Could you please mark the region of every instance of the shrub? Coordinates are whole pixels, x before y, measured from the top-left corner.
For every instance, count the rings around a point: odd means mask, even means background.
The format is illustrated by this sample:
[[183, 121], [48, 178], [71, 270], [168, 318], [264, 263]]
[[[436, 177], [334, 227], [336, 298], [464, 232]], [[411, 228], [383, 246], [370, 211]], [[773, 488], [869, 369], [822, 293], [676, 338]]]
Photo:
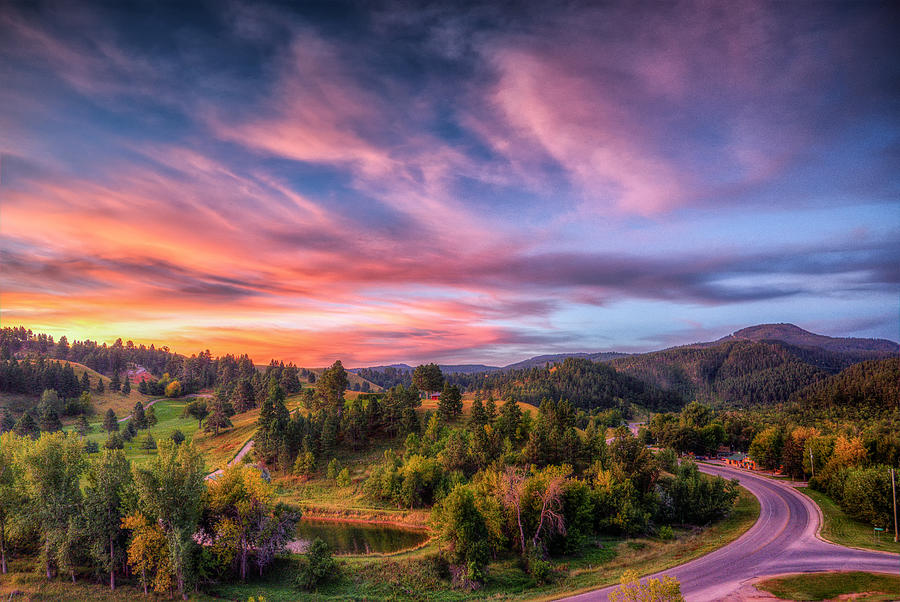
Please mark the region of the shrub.
[[351, 479], [350, 474], [348, 468], [344, 467], [339, 473], [336, 480], [339, 486], [344, 487], [351, 485]]
[[337, 566], [328, 544], [317, 537], [310, 545], [305, 556], [301, 561], [297, 583], [300, 588], [310, 591], [334, 577], [337, 570]]
[[178, 428], [171, 433], [170, 437], [175, 444], [179, 445], [184, 442], [185, 436]]
[[629, 570], [624, 573], [621, 579], [621, 587], [609, 594], [609, 600], [615, 602], [639, 602], [650, 600], [657, 602], [685, 602], [680, 590], [680, 584], [678, 580], [669, 576], [665, 576], [662, 581], [651, 578], [642, 583], [639, 578], [637, 572]]
[[671, 526], [667, 525], [663, 525], [658, 531], [658, 535], [660, 539], [666, 541], [675, 539], [675, 533]]
[[328, 463], [326, 473], [326, 477], [330, 480], [336, 479], [337, 475], [340, 470], [340, 465], [337, 459], [334, 458]]
[[124, 442], [121, 436], [117, 433], [111, 433], [105, 443], [105, 449], [124, 449]]
[[157, 445], [155, 440], [152, 435], [148, 432], [145, 437], [141, 444], [141, 448], [145, 450], [153, 450], [157, 449]]
[[84, 447], [85, 453], [90, 454], [99, 452], [99, 446], [97, 442], [90, 440], [85, 440]]
[[[293, 467], [293, 473], [298, 476], [310, 477], [316, 471], [316, 459], [314, 455], [311, 451], [306, 451], [308, 452], [298, 454], [298, 455]], [[249, 457], [249, 453], [246, 457], [245, 458]]]

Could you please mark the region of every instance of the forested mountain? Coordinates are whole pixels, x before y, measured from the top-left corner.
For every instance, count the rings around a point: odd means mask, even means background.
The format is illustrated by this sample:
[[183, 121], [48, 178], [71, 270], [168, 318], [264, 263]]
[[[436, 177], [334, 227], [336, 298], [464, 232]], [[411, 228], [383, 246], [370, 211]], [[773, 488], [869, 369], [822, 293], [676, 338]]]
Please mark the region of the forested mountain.
[[657, 386], [673, 390], [686, 398], [733, 405], [744, 405], [782, 403], [788, 401], [795, 392], [845, 367], [844, 361], [839, 354], [796, 347], [777, 342], [732, 341], [712, 346], [692, 346], [676, 348], [614, 360], [612, 364], [616, 369]]
[[872, 417], [886, 413], [900, 411], [900, 359], [895, 358], [881, 360], [869, 361], [856, 364], [837, 374], [824, 379], [797, 392], [793, 398], [801, 410], [826, 411], [841, 414], [853, 414], [862, 413]]
[[763, 324], [745, 328], [721, 339], [712, 344], [741, 340], [747, 340], [756, 342], [769, 341], [779, 341], [799, 347], [817, 348], [832, 352], [853, 356], [857, 362], [867, 359], [879, 359], [897, 354], [898, 350], [898, 344], [884, 339], [875, 339], [832, 337], [817, 334], [807, 331], [792, 324]]
[[540, 367], [549, 364], [553, 364], [561, 362], [568, 358], [579, 358], [599, 362], [610, 361], [618, 358], [627, 356], [628, 354], [616, 352], [579, 352], [577, 353], [567, 353], [536, 356], [528, 359], [505, 366], [502, 370], [511, 370], [529, 368], [536, 366]]
[[488, 391], [502, 398], [511, 397], [516, 400], [537, 405], [544, 399], [570, 401], [575, 407], [589, 410], [619, 408], [626, 410], [631, 402], [659, 411], [678, 408], [685, 403], [685, 399], [677, 393], [659, 387], [618, 371], [605, 363], [596, 362], [583, 358], [566, 358], [563, 362], [549, 367], [545, 366], [470, 375], [447, 375], [448, 382], [461, 385], [467, 389]]

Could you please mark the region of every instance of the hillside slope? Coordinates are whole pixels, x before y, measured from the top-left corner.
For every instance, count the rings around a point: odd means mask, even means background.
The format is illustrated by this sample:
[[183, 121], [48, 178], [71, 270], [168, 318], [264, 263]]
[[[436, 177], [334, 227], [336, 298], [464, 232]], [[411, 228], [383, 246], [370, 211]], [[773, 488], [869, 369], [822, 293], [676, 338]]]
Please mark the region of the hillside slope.
[[834, 410], [842, 414], [853, 414], [860, 412], [871, 414], [880, 414], [886, 412], [900, 411], [900, 359], [895, 358], [858, 363], [837, 374], [822, 380], [797, 392], [793, 398], [801, 408], [816, 412]]

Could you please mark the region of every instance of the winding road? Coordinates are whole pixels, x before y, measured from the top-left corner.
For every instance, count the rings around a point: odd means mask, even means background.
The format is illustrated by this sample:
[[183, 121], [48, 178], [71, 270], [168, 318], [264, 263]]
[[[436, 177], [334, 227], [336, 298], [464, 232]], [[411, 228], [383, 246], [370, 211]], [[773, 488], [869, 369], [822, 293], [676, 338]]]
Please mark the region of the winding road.
[[[813, 501], [784, 483], [721, 465], [699, 464], [703, 473], [736, 479], [760, 500], [760, 516], [754, 526], [732, 543], [704, 556], [653, 576], [669, 575], [679, 579], [686, 600], [699, 602], [725, 600], [743, 600], [746, 596], [738, 590], [759, 577], [793, 573], [854, 570], [897, 574], [900, 569], [900, 555], [849, 548], [823, 541], [816, 536], [821, 522], [820, 511]], [[605, 601], [616, 587], [612, 586], [565, 599], [574, 602]]]

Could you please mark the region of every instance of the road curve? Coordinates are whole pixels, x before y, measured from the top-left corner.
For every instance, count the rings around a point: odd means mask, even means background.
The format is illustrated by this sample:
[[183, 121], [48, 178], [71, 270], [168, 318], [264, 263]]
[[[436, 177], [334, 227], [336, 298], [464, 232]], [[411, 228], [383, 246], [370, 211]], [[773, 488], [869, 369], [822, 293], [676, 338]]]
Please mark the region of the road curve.
[[[699, 468], [703, 473], [738, 479], [742, 485], [760, 500], [760, 516], [755, 525], [735, 541], [709, 554], [653, 576], [671, 575], [681, 581], [681, 591], [689, 602], [698, 602], [741, 599], [737, 592], [743, 584], [758, 577], [792, 573], [805, 573], [835, 570], [852, 570], [891, 573], [897, 573], [900, 568], [900, 555], [847, 548], [817, 539], [820, 520], [819, 510], [813, 501], [784, 483], [721, 465], [700, 464]], [[608, 587], [565, 599], [574, 602], [605, 601], [616, 587]]]

